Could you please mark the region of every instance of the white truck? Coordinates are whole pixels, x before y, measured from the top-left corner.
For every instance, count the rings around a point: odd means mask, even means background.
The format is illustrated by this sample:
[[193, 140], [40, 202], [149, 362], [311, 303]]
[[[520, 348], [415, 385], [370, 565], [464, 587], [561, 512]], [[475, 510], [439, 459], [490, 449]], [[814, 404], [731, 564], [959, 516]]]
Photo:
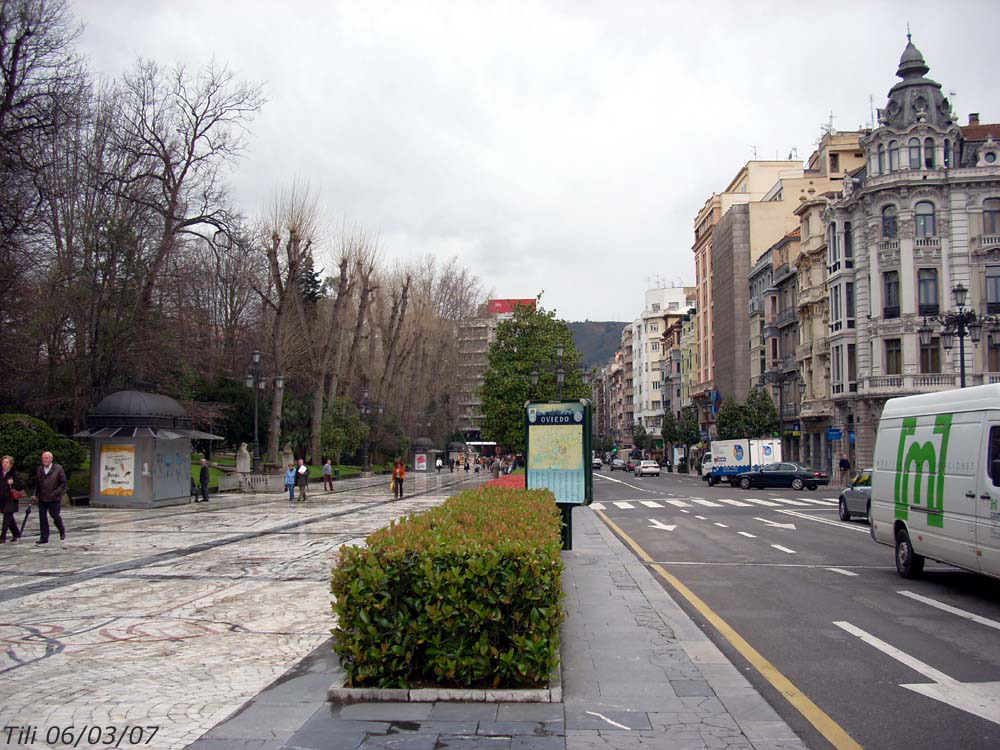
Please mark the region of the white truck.
[[884, 406], [878, 428], [871, 485], [870, 531], [874, 541], [894, 547], [897, 572], [906, 579], [920, 575], [926, 558], [1000, 578], [1000, 383], [967, 388], [891, 399]]
[[757, 439], [717, 440], [710, 443], [710, 451], [703, 456], [702, 467], [702, 479], [713, 486], [721, 481], [732, 482], [736, 475], [757, 469], [764, 465], [782, 461], [780, 438], [759, 438]]

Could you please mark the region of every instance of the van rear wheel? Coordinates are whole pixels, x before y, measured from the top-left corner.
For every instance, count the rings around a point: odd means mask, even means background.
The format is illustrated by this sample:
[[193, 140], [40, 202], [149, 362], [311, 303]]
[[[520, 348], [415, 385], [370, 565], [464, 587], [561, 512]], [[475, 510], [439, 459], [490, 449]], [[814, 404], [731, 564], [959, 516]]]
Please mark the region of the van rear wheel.
[[914, 552], [906, 528], [900, 528], [896, 535], [895, 544], [895, 558], [897, 571], [901, 577], [908, 579], [919, 577], [923, 571], [925, 558]]

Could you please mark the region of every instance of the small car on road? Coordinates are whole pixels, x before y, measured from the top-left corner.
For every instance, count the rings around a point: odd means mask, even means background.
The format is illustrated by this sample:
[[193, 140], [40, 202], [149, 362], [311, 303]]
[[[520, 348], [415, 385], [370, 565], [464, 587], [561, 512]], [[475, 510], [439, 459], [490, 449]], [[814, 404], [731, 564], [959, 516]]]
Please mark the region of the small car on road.
[[849, 521], [856, 516], [861, 516], [870, 522], [871, 504], [871, 481], [872, 469], [868, 468], [857, 473], [840, 494], [838, 502], [839, 516], [842, 521]]
[[603, 464], [602, 460], [598, 457], [594, 457], [592, 460], [592, 468], [598, 470], [602, 468]]
[[790, 487], [795, 490], [806, 488], [814, 490], [819, 486], [829, 484], [829, 478], [827, 474], [802, 465], [789, 462], [782, 462], [763, 466], [758, 470], [742, 473], [735, 476], [734, 483], [743, 489], [770, 487]]
[[610, 471], [620, 470], [625, 471], [626, 469], [626, 462], [622, 459], [616, 458], [612, 460], [610, 467]]
[[659, 464], [655, 461], [649, 460], [643, 460], [638, 462], [634, 469], [634, 475], [637, 477], [647, 476], [651, 475], [659, 477], [661, 473]]

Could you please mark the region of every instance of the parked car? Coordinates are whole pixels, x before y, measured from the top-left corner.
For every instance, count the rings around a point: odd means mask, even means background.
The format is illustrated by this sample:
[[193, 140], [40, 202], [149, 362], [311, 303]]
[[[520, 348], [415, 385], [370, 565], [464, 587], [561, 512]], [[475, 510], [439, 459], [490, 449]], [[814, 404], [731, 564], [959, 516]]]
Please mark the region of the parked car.
[[653, 475], [659, 477], [661, 473], [659, 464], [655, 461], [649, 460], [643, 460], [638, 462], [634, 469], [634, 475], [637, 477]]
[[610, 471], [620, 470], [625, 471], [626, 469], [626, 462], [622, 459], [616, 458], [612, 460], [610, 467]]
[[600, 457], [594, 457], [592, 460], [592, 468], [599, 470], [603, 467], [603, 463]]
[[638, 464], [639, 464], [639, 460], [630, 458], [626, 460], [625, 468], [629, 472], [633, 472]]
[[856, 474], [845, 489], [841, 492], [838, 503], [839, 516], [842, 521], [849, 521], [856, 516], [862, 516], [870, 522], [871, 504], [871, 477], [872, 469], [868, 468]]
[[759, 470], [741, 473], [735, 477], [735, 484], [744, 489], [768, 487], [790, 487], [796, 490], [807, 488], [814, 491], [818, 486], [829, 484], [829, 478], [827, 474], [802, 465], [788, 462], [782, 462], [763, 466]]

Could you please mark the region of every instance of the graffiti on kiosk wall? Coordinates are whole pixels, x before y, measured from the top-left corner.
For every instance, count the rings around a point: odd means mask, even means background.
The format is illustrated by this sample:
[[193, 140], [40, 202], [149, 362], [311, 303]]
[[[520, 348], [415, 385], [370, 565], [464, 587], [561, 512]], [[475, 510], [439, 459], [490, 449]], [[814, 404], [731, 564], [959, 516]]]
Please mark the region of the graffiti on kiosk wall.
[[159, 481], [178, 482], [185, 483], [190, 475], [190, 459], [185, 460], [184, 454], [180, 451], [168, 449], [164, 450], [158, 448], [155, 457], [155, 468], [154, 479]]

